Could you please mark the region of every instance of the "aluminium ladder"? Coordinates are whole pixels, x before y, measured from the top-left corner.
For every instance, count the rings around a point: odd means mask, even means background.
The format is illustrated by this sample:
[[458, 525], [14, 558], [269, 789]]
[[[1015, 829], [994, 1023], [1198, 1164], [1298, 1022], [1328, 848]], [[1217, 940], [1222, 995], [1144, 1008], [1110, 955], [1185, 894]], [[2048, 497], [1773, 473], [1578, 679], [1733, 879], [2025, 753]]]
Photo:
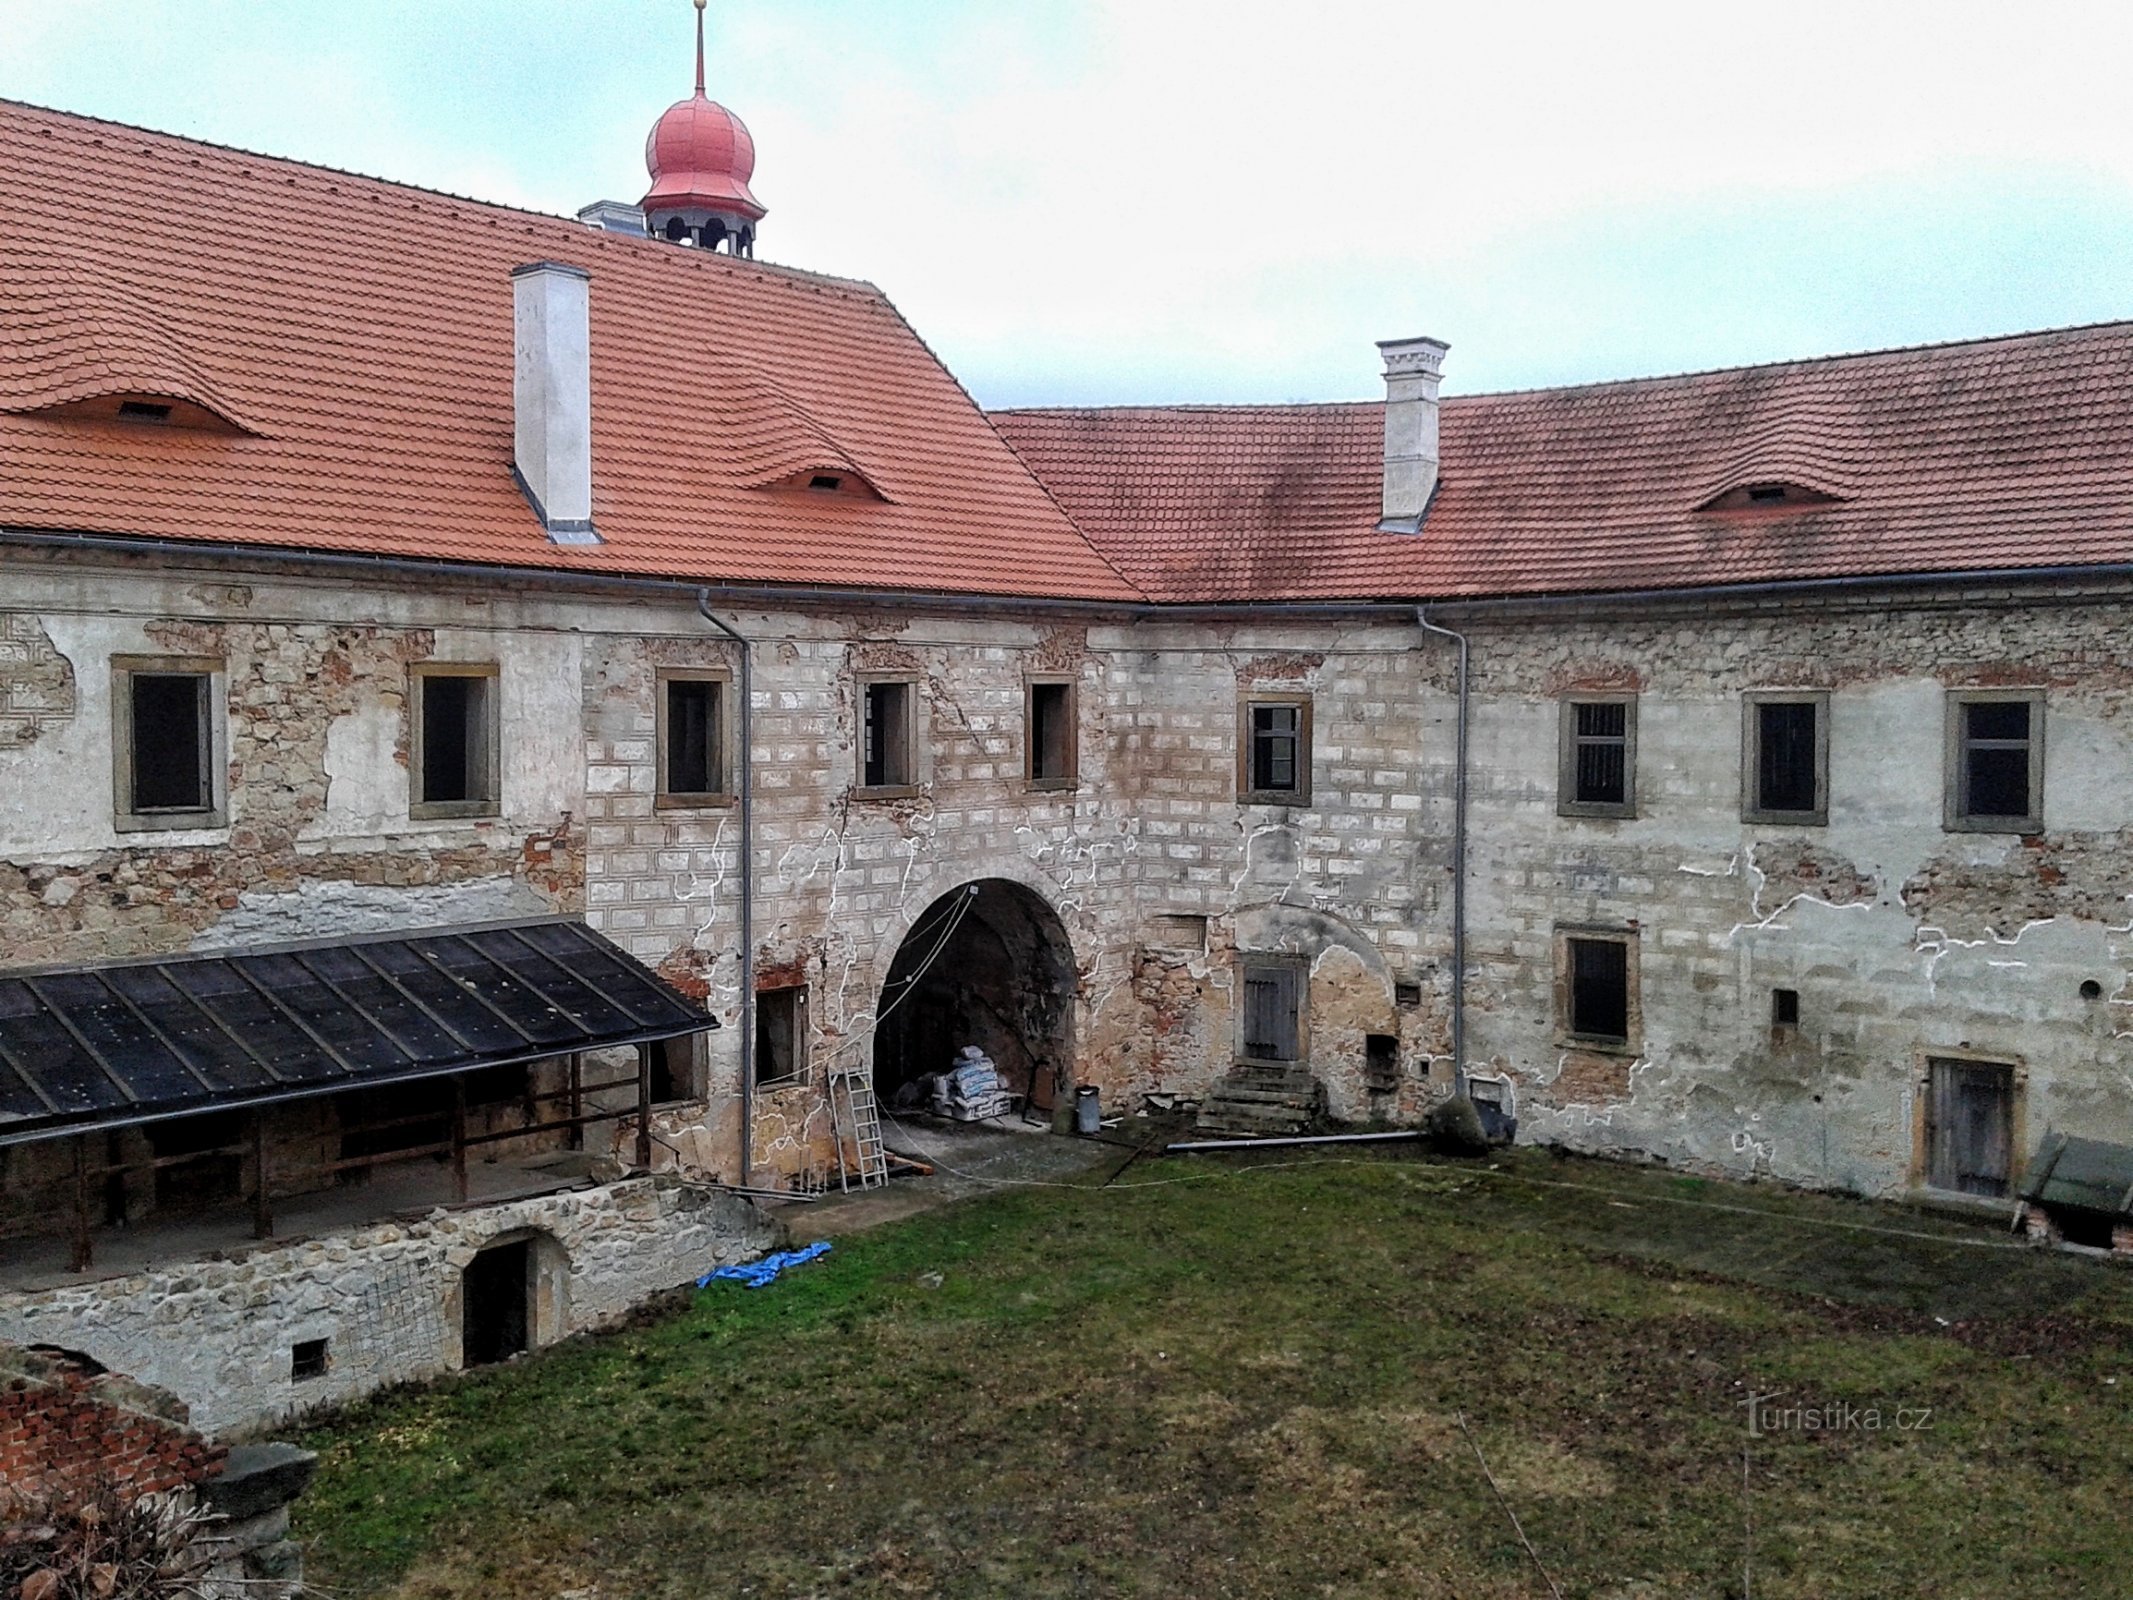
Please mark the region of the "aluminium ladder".
[[844, 1159], [844, 1139], [848, 1131], [857, 1150], [859, 1187], [866, 1190], [887, 1184], [888, 1166], [870, 1070], [832, 1069], [829, 1086], [833, 1128], [838, 1147], [840, 1187], [848, 1193], [852, 1186], [852, 1174]]

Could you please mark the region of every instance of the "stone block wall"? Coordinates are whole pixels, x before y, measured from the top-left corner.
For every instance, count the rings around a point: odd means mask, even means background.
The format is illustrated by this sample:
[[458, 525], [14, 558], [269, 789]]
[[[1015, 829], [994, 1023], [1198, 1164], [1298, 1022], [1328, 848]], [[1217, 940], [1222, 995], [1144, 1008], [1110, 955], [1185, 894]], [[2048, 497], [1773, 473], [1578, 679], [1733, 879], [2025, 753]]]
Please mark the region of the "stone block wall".
[[125, 1499], [194, 1485], [220, 1472], [228, 1450], [192, 1429], [186, 1406], [173, 1395], [107, 1372], [100, 1364], [62, 1350], [0, 1344], [0, 1494], [10, 1491], [62, 1503], [112, 1487]]
[[[776, 1243], [777, 1229], [765, 1214], [737, 1198], [664, 1180], [645, 1178], [520, 1201], [432, 1213], [419, 1221], [382, 1224], [303, 1241], [270, 1242], [228, 1259], [198, 1261], [32, 1293], [0, 1294], [0, 1338], [28, 1344], [64, 1339], [102, 1363], [177, 1394], [206, 1431], [256, 1430], [318, 1406], [344, 1403], [384, 1386], [456, 1370], [461, 1364], [461, 1275], [479, 1249], [497, 1242], [532, 1239], [539, 1268], [533, 1335], [536, 1344], [613, 1323], [655, 1293], [687, 1283], [715, 1266], [758, 1256]], [[291, 1362], [295, 1345], [326, 1340], [324, 1371], [298, 1378]]]

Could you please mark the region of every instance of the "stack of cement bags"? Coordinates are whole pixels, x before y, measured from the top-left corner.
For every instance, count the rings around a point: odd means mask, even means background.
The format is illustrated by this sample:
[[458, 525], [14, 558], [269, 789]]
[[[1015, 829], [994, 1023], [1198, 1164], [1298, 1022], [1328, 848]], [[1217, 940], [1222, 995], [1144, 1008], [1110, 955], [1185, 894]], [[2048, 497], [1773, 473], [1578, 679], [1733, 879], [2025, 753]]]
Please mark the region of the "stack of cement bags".
[[959, 1051], [953, 1068], [933, 1080], [932, 1109], [936, 1114], [962, 1121], [974, 1121], [1006, 1113], [1012, 1109], [1013, 1098], [1000, 1079], [995, 1063], [976, 1045], [967, 1045]]

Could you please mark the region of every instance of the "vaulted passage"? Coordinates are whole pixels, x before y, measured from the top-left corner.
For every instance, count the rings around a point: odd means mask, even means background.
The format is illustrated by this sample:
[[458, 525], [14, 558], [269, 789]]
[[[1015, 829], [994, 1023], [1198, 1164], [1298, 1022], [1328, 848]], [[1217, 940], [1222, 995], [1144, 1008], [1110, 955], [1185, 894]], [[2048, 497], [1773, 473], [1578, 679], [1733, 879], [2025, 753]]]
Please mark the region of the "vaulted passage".
[[1008, 880], [986, 879], [959, 887], [930, 905], [899, 948], [880, 998], [874, 1057], [875, 1089], [885, 1102], [905, 1082], [948, 1070], [959, 1048], [975, 1044], [991, 1057], [1007, 1085], [1041, 1110], [1052, 1107], [1059, 1078], [1071, 1065], [1072, 1004], [1077, 978], [1070, 942], [1057, 914], [1037, 894]]

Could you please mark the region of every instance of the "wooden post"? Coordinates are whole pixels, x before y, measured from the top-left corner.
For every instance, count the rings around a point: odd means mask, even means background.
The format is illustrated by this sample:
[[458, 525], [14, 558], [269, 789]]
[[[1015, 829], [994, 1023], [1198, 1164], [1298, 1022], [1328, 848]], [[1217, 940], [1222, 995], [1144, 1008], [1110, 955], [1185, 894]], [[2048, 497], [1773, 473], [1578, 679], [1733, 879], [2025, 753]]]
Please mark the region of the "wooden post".
[[92, 1252], [89, 1203], [88, 1135], [81, 1135], [74, 1142], [74, 1235], [70, 1271], [78, 1273], [87, 1271], [92, 1263]]
[[255, 1239], [271, 1238], [273, 1224], [269, 1200], [269, 1179], [267, 1159], [266, 1113], [262, 1110], [254, 1113], [251, 1119], [251, 1135], [254, 1172], [253, 1223]]
[[638, 1128], [636, 1144], [636, 1163], [639, 1168], [648, 1171], [652, 1168], [651, 1096], [650, 1045], [638, 1045], [637, 1106]]
[[466, 1089], [464, 1075], [454, 1075], [453, 1080], [453, 1100], [451, 1137], [454, 1184], [456, 1199], [463, 1204], [469, 1197], [469, 1189], [466, 1147]]
[[581, 1119], [583, 1115], [583, 1052], [572, 1052], [568, 1057], [569, 1080], [569, 1113], [572, 1123], [569, 1133], [569, 1148], [581, 1151], [584, 1147], [584, 1127]]

